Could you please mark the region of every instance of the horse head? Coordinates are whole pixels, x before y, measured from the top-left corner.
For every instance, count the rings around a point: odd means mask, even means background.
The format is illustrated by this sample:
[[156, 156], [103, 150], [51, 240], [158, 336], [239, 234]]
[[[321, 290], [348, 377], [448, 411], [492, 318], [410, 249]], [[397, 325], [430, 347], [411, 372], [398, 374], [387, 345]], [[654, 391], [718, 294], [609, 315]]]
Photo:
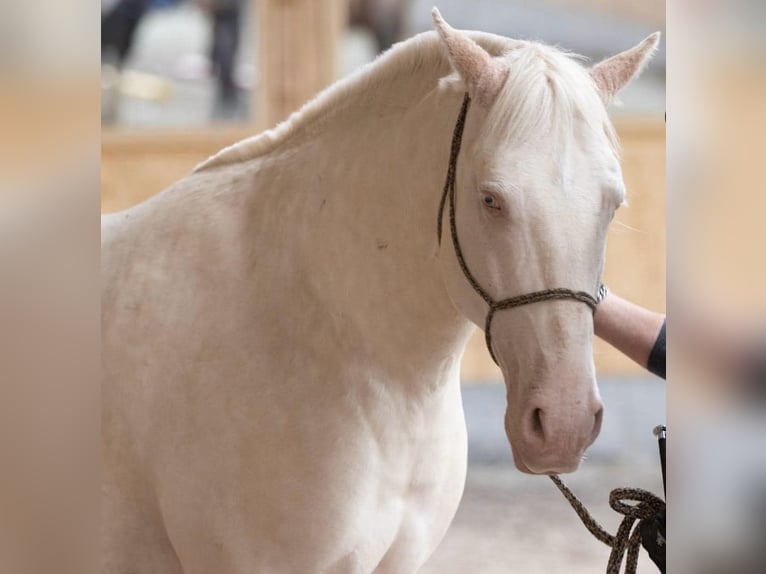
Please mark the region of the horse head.
[[[439, 255], [446, 288], [458, 311], [484, 329], [489, 302], [554, 288], [596, 296], [604, 266], [607, 228], [626, 195], [618, 156], [616, 138], [605, 108], [615, 95], [639, 73], [657, 47], [659, 34], [650, 36], [634, 48], [588, 68], [581, 61], [550, 46], [511, 40], [503, 54], [492, 56], [466, 35], [450, 27], [434, 8], [434, 23], [454, 72], [441, 81], [442, 88], [468, 94], [471, 106], [465, 121], [454, 184], [454, 209], [449, 224], [443, 226], [459, 236], [459, 242], [441, 241]], [[584, 452], [600, 432], [603, 409], [596, 382], [592, 352], [593, 306], [568, 299], [546, 300], [496, 312], [491, 321], [491, 351], [501, 368], [507, 388], [506, 431], [518, 469], [532, 473], [555, 473], [576, 471]]]

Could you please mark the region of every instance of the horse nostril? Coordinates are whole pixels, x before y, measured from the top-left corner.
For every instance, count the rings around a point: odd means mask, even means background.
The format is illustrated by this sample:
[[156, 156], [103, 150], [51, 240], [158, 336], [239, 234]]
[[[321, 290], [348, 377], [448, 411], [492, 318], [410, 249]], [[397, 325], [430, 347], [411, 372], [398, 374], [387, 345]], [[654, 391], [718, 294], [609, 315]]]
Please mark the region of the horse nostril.
[[539, 437], [544, 439], [544, 432], [542, 418], [543, 411], [539, 408], [534, 408], [531, 414], [531, 428], [533, 436]]
[[603, 419], [604, 408], [601, 406], [596, 413], [594, 417], [594, 423], [592, 435], [592, 440], [594, 440], [599, 434]]

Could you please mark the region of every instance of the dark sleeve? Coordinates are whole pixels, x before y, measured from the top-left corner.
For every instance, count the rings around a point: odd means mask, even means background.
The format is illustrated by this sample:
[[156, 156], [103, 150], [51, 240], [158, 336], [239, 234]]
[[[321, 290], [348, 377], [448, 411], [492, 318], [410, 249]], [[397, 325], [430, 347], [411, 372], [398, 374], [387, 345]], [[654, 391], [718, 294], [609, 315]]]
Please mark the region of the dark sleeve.
[[662, 327], [651, 352], [648, 359], [647, 368], [650, 372], [665, 380], [666, 376], [666, 321], [664, 321]]
[[743, 378], [748, 396], [762, 400], [766, 399], [766, 345], [762, 343], [755, 346], [747, 352], [744, 361]]

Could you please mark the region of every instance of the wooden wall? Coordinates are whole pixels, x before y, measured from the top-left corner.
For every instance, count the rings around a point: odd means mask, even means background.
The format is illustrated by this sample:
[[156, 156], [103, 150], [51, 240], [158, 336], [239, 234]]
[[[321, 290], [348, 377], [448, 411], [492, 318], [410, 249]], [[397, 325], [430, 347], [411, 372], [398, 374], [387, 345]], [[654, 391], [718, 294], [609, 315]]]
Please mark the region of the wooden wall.
[[[612, 291], [653, 309], [665, 311], [665, 126], [662, 118], [624, 120], [616, 122], [622, 145], [622, 162], [630, 205], [620, 210], [610, 232], [605, 279]], [[189, 172], [195, 165], [225, 146], [252, 134], [246, 127], [192, 132], [165, 133], [104, 131], [102, 138], [102, 213], [113, 212], [132, 206], [160, 191]], [[493, 378], [499, 376], [484, 347], [482, 334], [478, 330], [465, 356], [463, 370], [465, 378], [475, 380]], [[641, 372], [638, 368], [614, 350], [597, 340], [595, 352], [597, 366], [601, 374], [627, 374]]]
[[256, 0], [255, 7], [258, 17], [259, 80], [256, 106], [258, 110], [257, 125], [263, 129], [277, 124], [327, 86], [337, 79], [338, 51], [347, 17], [347, 0]]

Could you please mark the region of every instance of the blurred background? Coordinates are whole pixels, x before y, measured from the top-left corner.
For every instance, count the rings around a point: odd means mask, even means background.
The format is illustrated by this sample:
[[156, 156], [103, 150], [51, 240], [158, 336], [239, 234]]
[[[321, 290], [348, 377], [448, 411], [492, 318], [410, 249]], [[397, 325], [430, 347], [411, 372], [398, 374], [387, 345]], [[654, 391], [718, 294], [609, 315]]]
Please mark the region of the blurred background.
[[77, 574], [91, 571], [91, 548], [98, 530], [98, 447], [99, 425], [99, 220], [99, 13], [89, 0], [3, 0], [0, 9], [0, 572]]
[[[432, 0], [102, 0], [102, 212], [126, 208], [163, 189], [220, 148], [276, 124], [326, 86], [372, 60], [394, 43], [431, 28]], [[605, 569], [609, 550], [592, 538], [548, 479], [521, 475], [513, 466], [503, 427], [505, 388], [479, 333], [470, 345], [463, 364], [464, 401], [469, 433], [469, 470], [465, 496], [448, 536], [423, 571], [427, 574], [500, 573], [600, 572]], [[620, 96], [622, 104], [611, 109], [622, 144], [623, 168], [631, 205], [620, 211], [609, 238], [606, 280], [613, 291], [657, 311], [665, 310], [665, 42], [645, 73]], [[596, 359], [606, 411], [602, 433], [581, 470], [567, 481], [612, 533], [621, 518], [607, 506], [609, 492], [613, 487], [631, 485], [663, 493], [654, 426], [665, 422], [665, 386], [617, 353], [600, 344], [596, 348]], [[445, 18], [455, 27], [556, 44], [596, 61], [632, 47], [655, 30], [665, 31], [665, 3], [657, 0], [440, 0], [437, 4]], [[644, 555], [639, 571], [654, 572], [654, 567]]]
[[[291, 66], [295, 79], [282, 81], [290, 87], [279, 96], [287, 100], [281, 111], [288, 111], [323, 86], [371, 60], [394, 43], [431, 28], [431, 0], [322, 0], [300, 7], [301, 2], [277, 3], [253, 0], [102, 0], [103, 116], [105, 123], [130, 127], [188, 127], [220, 122], [250, 121], [271, 111], [258, 106], [258, 91], [275, 89], [259, 85], [273, 73], [289, 73], [279, 68]], [[528, 39], [541, 39], [593, 58], [602, 58], [624, 48], [627, 40], [665, 27], [664, 1], [633, 2], [626, 0], [471, 1], [445, 0], [438, 5], [456, 26]], [[649, 72], [624, 95], [625, 112], [664, 113], [665, 57], [662, 49]], [[298, 35], [317, 53], [286, 52], [281, 62], [269, 62], [279, 53], [272, 44], [285, 41], [280, 34]], [[271, 125], [280, 116], [268, 115], [262, 124]]]
[[677, 434], [671, 446], [668, 497], [673, 501], [669, 521], [672, 572], [751, 574], [766, 572], [766, 402], [766, 228], [762, 219], [766, 210], [763, 151], [766, 131], [766, 42], [766, 3], [750, 0], [706, 0], [702, 2], [679, 1], [668, 4], [670, 73], [668, 112], [669, 305], [673, 319], [668, 342], [674, 353], [668, 365], [668, 412]]

